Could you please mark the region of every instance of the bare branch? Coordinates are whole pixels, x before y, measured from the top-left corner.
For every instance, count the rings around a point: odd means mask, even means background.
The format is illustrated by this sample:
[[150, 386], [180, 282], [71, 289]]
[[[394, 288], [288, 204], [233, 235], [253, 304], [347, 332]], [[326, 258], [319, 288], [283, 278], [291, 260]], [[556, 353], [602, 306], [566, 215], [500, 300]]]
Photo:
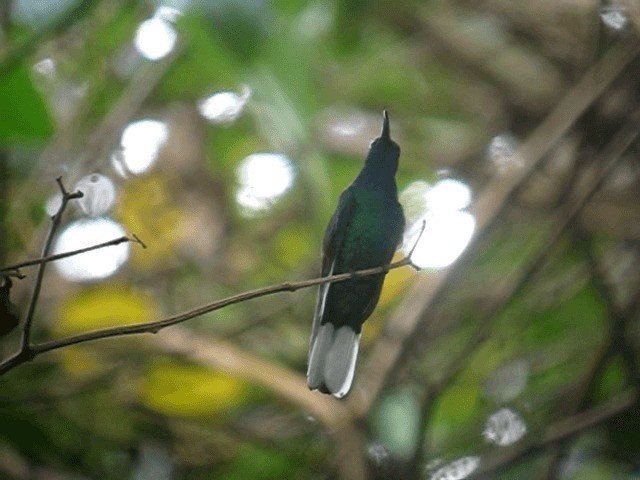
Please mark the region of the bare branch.
[[[22, 346], [21, 351], [23, 355], [29, 356], [30, 350], [30, 336], [33, 319], [38, 300], [47, 263], [40, 263], [39, 266], [23, 329]], [[57, 212], [52, 218], [52, 223], [43, 248], [42, 258], [44, 258], [49, 255], [54, 237], [61, 223], [62, 216], [70, 200], [83, 197], [83, 193], [79, 191], [68, 193], [62, 182], [62, 178], [58, 177], [56, 180], [62, 195], [62, 200]]]
[[294, 291], [326, 283], [341, 282], [387, 272], [394, 269], [406, 266], [411, 266], [418, 271], [420, 269], [412, 263], [411, 258], [407, 257], [396, 262], [383, 266], [360, 270], [358, 271], [294, 282], [287, 282], [257, 289], [235, 295], [153, 322], [107, 328], [50, 341], [29, 345], [27, 349], [0, 363], [0, 375], [33, 358], [39, 354], [77, 344], [108, 338], [145, 333], [156, 333], [162, 329], [228, 306], [249, 300], [277, 293]]
[[109, 241], [83, 248], [39, 258], [25, 261], [6, 267], [0, 268], [0, 273], [14, 271], [19, 272], [20, 268], [42, 264], [81, 254], [86, 252], [120, 244], [126, 242], [130, 242], [137, 243], [146, 248], [145, 244], [134, 234], [131, 237], [123, 236]]

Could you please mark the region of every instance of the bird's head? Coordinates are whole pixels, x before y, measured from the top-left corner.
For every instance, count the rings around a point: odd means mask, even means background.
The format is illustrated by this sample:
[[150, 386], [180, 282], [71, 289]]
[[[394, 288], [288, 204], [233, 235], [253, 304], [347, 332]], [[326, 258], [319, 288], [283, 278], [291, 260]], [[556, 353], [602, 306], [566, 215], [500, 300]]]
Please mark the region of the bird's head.
[[397, 169], [400, 152], [400, 147], [391, 139], [390, 132], [390, 127], [389, 116], [386, 108], [383, 112], [383, 125], [381, 135], [372, 142], [369, 153], [367, 157], [367, 163], [375, 163], [380, 168], [382, 168], [386, 171], [390, 169], [394, 175]]

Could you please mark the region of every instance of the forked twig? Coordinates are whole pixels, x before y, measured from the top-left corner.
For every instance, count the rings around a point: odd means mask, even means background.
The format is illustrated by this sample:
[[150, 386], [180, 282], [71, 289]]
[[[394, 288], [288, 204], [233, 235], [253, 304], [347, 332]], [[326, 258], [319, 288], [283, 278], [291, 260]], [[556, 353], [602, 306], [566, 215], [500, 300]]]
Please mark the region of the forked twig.
[[[22, 344], [21, 351], [28, 357], [30, 353], [30, 341], [31, 327], [41, 288], [46, 266], [46, 263], [40, 263], [38, 269], [34, 287], [28, 308], [25, 323], [23, 329]], [[56, 181], [61, 192], [62, 196], [61, 203], [57, 211], [52, 217], [52, 223], [43, 248], [42, 257], [45, 258], [49, 255], [54, 237], [61, 223], [62, 216], [70, 200], [84, 197], [81, 191], [71, 192], [68, 193], [62, 182], [62, 178], [58, 177]]]

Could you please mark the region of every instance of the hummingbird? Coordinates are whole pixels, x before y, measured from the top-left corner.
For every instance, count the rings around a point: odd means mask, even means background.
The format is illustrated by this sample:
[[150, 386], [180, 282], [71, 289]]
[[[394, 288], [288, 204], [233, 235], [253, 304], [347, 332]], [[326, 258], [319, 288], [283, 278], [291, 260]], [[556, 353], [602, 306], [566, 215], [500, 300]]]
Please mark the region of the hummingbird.
[[[391, 138], [388, 112], [384, 109], [382, 134], [371, 143], [363, 168], [353, 182], [340, 196], [337, 208], [330, 220], [323, 239], [321, 276], [325, 277], [389, 264], [401, 240], [405, 223], [404, 215], [398, 197], [395, 175], [398, 167], [400, 148]], [[362, 326], [374, 310], [378, 302], [386, 273], [334, 283], [325, 283], [320, 286], [313, 322], [308, 359], [307, 380], [309, 388], [341, 398], [348, 393], [353, 382]]]

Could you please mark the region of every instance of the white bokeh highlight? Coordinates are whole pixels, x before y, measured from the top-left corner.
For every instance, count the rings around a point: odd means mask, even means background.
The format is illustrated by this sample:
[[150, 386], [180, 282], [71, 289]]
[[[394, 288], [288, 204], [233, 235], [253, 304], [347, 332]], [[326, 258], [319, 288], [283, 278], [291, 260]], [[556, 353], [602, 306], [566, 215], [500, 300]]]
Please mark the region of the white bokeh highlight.
[[250, 155], [241, 161], [237, 169], [237, 174], [239, 187], [236, 194], [236, 199], [244, 214], [249, 215], [269, 209], [277, 199], [281, 196], [292, 186], [295, 176], [291, 161], [286, 155], [275, 153], [256, 153]]
[[372, 461], [375, 465], [382, 465], [389, 461], [390, 457], [390, 454], [388, 450], [380, 441], [375, 441], [368, 445], [367, 450], [367, 455]]
[[[411, 230], [405, 235], [406, 240], [405, 247], [414, 245], [417, 240], [418, 242], [411, 258], [416, 265], [421, 268], [443, 269], [454, 263], [466, 248], [472, 237], [476, 227], [475, 218], [470, 213], [459, 211], [444, 212], [430, 212], [423, 218], [424, 224], [424, 231], [421, 237], [422, 223], [415, 224]], [[405, 253], [409, 253], [410, 246]]]
[[362, 115], [354, 114], [349, 116], [336, 116], [328, 126], [330, 133], [336, 136], [343, 137], [348, 140], [362, 134], [366, 127], [366, 122]]
[[245, 106], [251, 95], [251, 89], [246, 85], [242, 85], [240, 89], [240, 93], [229, 91], [218, 92], [198, 102], [197, 108], [202, 117], [210, 123], [217, 125], [227, 125], [233, 123], [241, 115], [244, 110]]
[[520, 143], [516, 137], [509, 132], [503, 132], [493, 137], [487, 147], [487, 157], [495, 169], [500, 173], [504, 173], [509, 171], [522, 169], [524, 166], [524, 162], [522, 158], [517, 152], [520, 147]]
[[115, 202], [116, 194], [116, 189], [112, 180], [104, 175], [95, 173], [86, 176], [79, 180], [75, 185], [74, 190], [83, 192], [83, 196], [76, 201], [76, 203], [85, 215], [92, 217], [101, 216], [108, 212]]
[[409, 185], [400, 195], [401, 202], [405, 211], [407, 222], [403, 243], [403, 252], [408, 255], [415, 246], [411, 259], [419, 268], [443, 269], [454, 263], [467, 247], [473, 235], [476, 225], [475, 216], [463, 210], [470, 205], [472, 197], [471, 189], [463, 182], [453, 179], [442, 179], [431, 187], [425, 182], [419, 181]]
[[56, 64], [54, 60], [50, 57], [46, 57], [33, 65], [33, 69], [38, 73], [45, 76], [51, 77], [55, 75], [56, 71]]
[[476, 456], [465, 456], [451, 462], [438, 469], [429, 476], [429, 480], [463, 480], [473, 473], [480, 466], [480, 457]]
[[527, 427], [525, 422], [521, 416], [513, 410], [507, 408], [503, 408], [490, 415], [487, 419], [483, 433], [483, 436], [487, 442], [500, 446], [508, 446], [513, 444], [522, 438], [527, 433]]
[[624, 29], [628, 22], [628, 18], [625, 7], [622, 5], [612, 4], [614, 5], [608, 5], [602, 6], [599, 10], [600, 17], [605, 26], [614, 31], [620, 31]]
[[145, 58], [152, 61], [157, 61], [167, 56], [175, 47], [177, 40], [177, 33], [173, 25], [163, 17], [158, 15], [150, 18], [142, 22], [137, 29], [134, 40], [134, 45], [137, 51]]
[[[53, 263], [60, 275], [69, 281], [82, 282], [104, 279], [114, 274], [127, 260], [129, 256], [130, 248], [128, 241], [119, 244], [87, 252], [59, 260]], [[124, 236], [126, 231], [115, 221], [107, 218], [89, 218], [75, 221], [67, 226], [57, 239], [54, 245], [53, 253], [58, 254], [84, 248]]]
[[167, 124], [163, 121], [151, 119], [144, 119], [130, 123], [123, 131], [120, 142], [120, 148], [112, 155], [112, 165], [119, 175], [126, 177], [130, 174], [139, 175], [149, 170], [153, 165], [157, 159], [160, 150], [166, 142], [169, 135], [169, 130]]
[[454, 179], [444, 179], [439, 181], [430, 189], [425, 194], [426, 207], [431, 210], [443, 212], [450, 211], [462, 210], [470, 205], [472, 196], [470, 188], [462, 182]]

